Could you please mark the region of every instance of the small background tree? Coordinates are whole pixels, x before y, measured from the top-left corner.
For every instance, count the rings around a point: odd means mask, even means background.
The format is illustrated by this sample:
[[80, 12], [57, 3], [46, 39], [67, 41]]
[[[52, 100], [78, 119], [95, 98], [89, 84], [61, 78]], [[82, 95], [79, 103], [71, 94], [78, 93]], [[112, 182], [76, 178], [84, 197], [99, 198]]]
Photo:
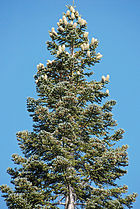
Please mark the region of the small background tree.
[[124, 131], [121, 129], [116, 130], [117, 122], [113, 119], [112, 108], [117, 102], [107, 100], [110, 91], [105, 87], [109, 82], [109, 75], [103, 76], [100, 81], [92, 80], [88, 79], [93, 73], [90, 68], [99, 62], [102, 56], [96, 49], [98, 45], [98, 41], [95, 37], [89, 41], [87, 29], [87, 22], [79, 14], [73, 6], [68, 6], [68, 10], [59, 21], [57, 32], [53, 27], [50, 33], [51, 41], [47, 41], [47, 46], [54, 60], [48, 60], [46, 67], [40, 63], [37, 67], [37, 73], [35, 77], [38, 99], [28, 98], [27, 103], [27, 107], [34, 122], [33, 128], [33, 132], [23, 131], [17, 133], [17, 137], [23, 156], [15, 154], [12, 157], [15, 164], [20, 165], [15, 168], [8, 168], [8, 172], [11, 176], [14, 189], [12, 189], [6, 185], [1, 185], [1, 190], [4, 194], [3, 196], [9, 208], [60, 208], [64, 205], [65, 209], [84, 208], [131, 208], [132, 204], [135, 200], [136, 194], [127, 195], [127, 185], [119, 186], [115, 181], [127, 173], [125, 168], [128, 164], [127, 149], [127, 145], [117, 147], [116, 143], [122, 139]]

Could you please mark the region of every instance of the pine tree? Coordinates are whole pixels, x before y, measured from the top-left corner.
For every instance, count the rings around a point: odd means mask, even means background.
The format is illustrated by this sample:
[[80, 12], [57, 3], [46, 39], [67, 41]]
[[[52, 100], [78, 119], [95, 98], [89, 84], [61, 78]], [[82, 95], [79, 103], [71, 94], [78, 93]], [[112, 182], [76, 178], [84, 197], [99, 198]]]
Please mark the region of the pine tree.
[[36, 87], [38, 99], [30, 98], [27, 99], [27, 108], [33, 120], [33, 132], [23, 131], [17, 133], [17, 139], [23, 155], [13, 154], [12, 159], [17, 166], [14, 168], [8, 168], [8, 172], [11, 176], [11, 182], [14, 186], [13, 189], [6, 185], [1, 185], [1, 191], [9, 209], [31, 209], [48, 208], [55, 209], [59, 208], [72, 209], [81, 208], [92, 209], [112, 209], [131, 208], [136, 197], [135, 193], [128, 195], [126, 194], [128, 189], [126, 185], [120, 186], [115, 182], [127, 173], [126, 167], [128, 163], [127, 145], [116, 146], [117, 142], [123, 138], [124, 129], [116, 129], [117, 123], [113, 118], [112, 109], [116, 102], [113, 100], [108, 100], [109, 90], [105, 88], [109, 82], [109, 75], [103, 76], [100, 81], [92, 80], [89, 77], [93, 74], [91, 67], [100, 61], [103, 56], [95, 51], [98, 45], [98, 40], [93, 37], [89, 43], [87, 28], [87, 22], [79, 14], [73, 6], [67, 6], [68, 10], [59, 21], [57, 33], [53, 27], [50, 32], [51, 41], [47, 41], [47, 47], [54, 59], [53, 61], [48, 60], [46, 66], [40, 63], [37, 67], [37, 73], [35, 76]]

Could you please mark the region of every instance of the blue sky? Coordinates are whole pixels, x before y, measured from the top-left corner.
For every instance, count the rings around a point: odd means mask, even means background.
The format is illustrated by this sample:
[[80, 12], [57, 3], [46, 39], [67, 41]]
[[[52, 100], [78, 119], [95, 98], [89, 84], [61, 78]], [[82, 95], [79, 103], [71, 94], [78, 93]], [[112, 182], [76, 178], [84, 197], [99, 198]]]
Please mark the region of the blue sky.
[[[47, 51], [45, 43], [49, 38], [48, 30], [52, 27], [57, 27], [56, 23], [62, 15], [62, 12], [66, 11], [65, 4], [71, 4], [73, 0], [23, 0], [0, 0], [0, 66], [0, 73], [1, 77], [0, 86], [0, 98], [1, 96], [0, 109], [1, 114], [0, 123], [1, 130], [0, 149], [0, 184], [9, 184], [10, 179], [6, 171], [7, 167], [13, 166], [11, 159], [11, 154], [20, 152], [17, 143], [15, 133], [21, 130], [32, 130], [32, 121], [26, 110], [26, 100], [28, 96], [36, 97], [35, 90], [35, 86], [33, 76], [36, 72], [36, 66], [39, 62], [46, 64], [46, 60], [51, 58], [49, 52]], [[109, 87], [110, 95], [110, 99], [114, 99], [118, 102], [114, 110], [114, 117], [118, 122], [118, 127], [124, 128], [126, 132], [121, 144], [129, 144], [129, 161], [128, 174], [122, 178], [121, 183], [129, 185], [129, 192], [136, 192], [140, 193], [140, 153], [139, 149], [140, 145], [140, 124], [139, 120], [140, 116], [140, 30], [140, 0], [134, 0], [75, 0], [77, 8], [83, 18], [87, 20], [88, 24], [89, 37], [95, 37], [100, 41], [98, 50], [103, 56], [102, 61], [93, 68], [94, 72], [93, 79], [99, 80], [102, 75], [110, 74], [110, 82]], [[134, 209], [140, 209], [140, 196], [134, 205]], [[7, 208], [2, 198], [0, 198], [0, 208], [5, 209]]]

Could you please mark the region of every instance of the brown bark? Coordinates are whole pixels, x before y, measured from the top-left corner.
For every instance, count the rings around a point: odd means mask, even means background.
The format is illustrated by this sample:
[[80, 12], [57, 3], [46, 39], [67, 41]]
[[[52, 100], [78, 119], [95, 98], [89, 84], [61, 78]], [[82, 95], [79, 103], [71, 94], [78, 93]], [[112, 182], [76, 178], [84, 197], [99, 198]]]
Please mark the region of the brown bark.
[[69, 192], [66, 198], [65, 207], [65, 209], [75, 209], [75, 195], [74, 195], [72, 187], [69, 185]]

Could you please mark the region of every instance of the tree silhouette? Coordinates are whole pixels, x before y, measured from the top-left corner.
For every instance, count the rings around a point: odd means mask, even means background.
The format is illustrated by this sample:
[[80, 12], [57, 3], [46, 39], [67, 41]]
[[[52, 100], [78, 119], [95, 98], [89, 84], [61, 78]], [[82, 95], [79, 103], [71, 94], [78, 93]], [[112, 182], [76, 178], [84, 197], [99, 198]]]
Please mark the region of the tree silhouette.
[[11, 155], [16, 166], [15, 168], [8, 168], [8, 172], [11, 176], [11, 181], [14, 186], [14, 190], [6, 185], [2, 185], [1, 190], [9, 209], [49, 208], [53, 209], [65, 207], [65, 209], [85, 208], [90, 209], [94, 208], [98, 209], [102, 208], [111, 209], [131, 208], [136, 197], [135, 193], [128, 195], [126, 194], [128, 189], [126, 185], [120, 186], [115, 182], [127, 173], [126, 166], [128, 166], [127, 145], [116, 146], [117, 142], [121, 140], [123, 136], [124, 130], [120, 129], [116, 130], [117, 123], [113, 118], [112, 109], [116, 102], [112, 100], [108, 100], [109, 90], [105, 88], [109, 82], [109, 75], [103, 76], [100, 81], [92, 80], [88, 78], [93, 74], [91, 67], [98, 63], [103, 56], [95, 51], [98, 45], [98, 40], [93, 37], [89, 43], [87, 28], [87, 22], [79, 14], [74, 6], [67, 6], [68, 10], [58, 22], [57, 33], [53, 27], [49, 33], [52, 40], [47, 42], [47, 48], [54, 57], [54, 60], [48, 60], [46, 66], [40, 63], [37, 67], [37, 73], [35, 76], [36, 87], [38, 99], [30, 98], [27, 99], [27, 108], [33, 120], [33, 132], [23, 131], [17, 133], [17, 139], [23, 154], [23, 157], [16, 154]]

